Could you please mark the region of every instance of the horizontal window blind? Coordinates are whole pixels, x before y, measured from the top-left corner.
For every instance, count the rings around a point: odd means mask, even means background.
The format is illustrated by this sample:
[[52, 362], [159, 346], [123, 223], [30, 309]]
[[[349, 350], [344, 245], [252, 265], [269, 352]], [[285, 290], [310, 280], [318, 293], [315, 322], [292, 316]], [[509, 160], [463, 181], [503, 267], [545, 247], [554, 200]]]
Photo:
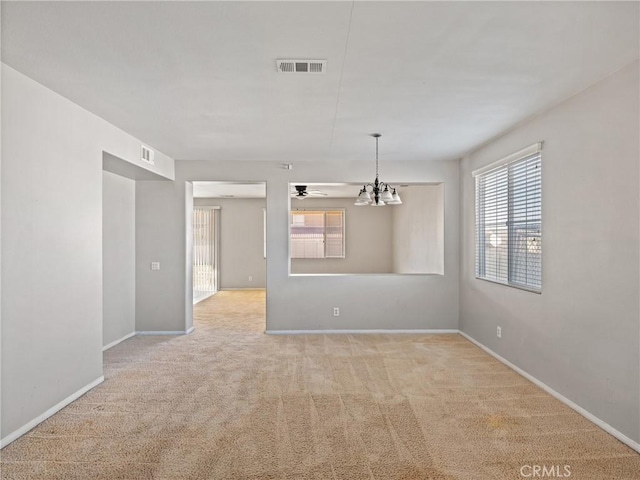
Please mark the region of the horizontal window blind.
[[291, 246], [291, 258], [343, 258], [345, 254], [344, 241], [344, 210], [296, 210], [291, 212], [290, 230]]
[[541, 292], [542, 284], [542, 239], [541, 178], [542, 164], [541, 153], [538, 149], [532, 153], [528, 151], [526, 156], [518, 158], [476, 175], [476, 277], [504, 284]]

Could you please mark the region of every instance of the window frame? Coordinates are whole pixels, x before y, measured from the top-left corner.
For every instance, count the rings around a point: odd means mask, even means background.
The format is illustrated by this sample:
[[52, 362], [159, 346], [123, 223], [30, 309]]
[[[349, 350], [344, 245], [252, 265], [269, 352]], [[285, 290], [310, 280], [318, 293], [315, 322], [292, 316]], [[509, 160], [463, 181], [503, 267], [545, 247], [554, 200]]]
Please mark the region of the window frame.
[[[296, 260], [342, 260], [346, 258], [346, 207], [337, 207], [333, 208], [329, 207], [301, 207], [299, 208], [292, 208], [289, 213], [289, 232], [288, 236], [289, 242], [289, 257], [291, 261]], [[319, 212], [323, 213], [323, 257], [292, 257], [292, 243], [291, 232], [292, 216], [296, 212]], [[327, 212], [341, 212], [342, 222], [342, 256], [326, 256], [327, 244]]]
[[[542, 193], [542, 152], [543, 142], [539, 142], [472, 172], [474, 178], [475, 226], [475, 242], [474, 275], [476, 279], [538, 294], [542, 293], [543, 268], [542, 235], [543, 230]], [[514, 187], [513, 169], [523, 162], [528, 162], [532, 160], [538, 160], [539, 185], [536, 193], [539, 197], [538, 203], [540, 215], [536, 220], [539, 226], [539, 244], [540, 256], [539, 260], [540, 270], [539, 279], [540, 285], [519, 282], [514, 279], [518, 264], [513, 258], [516, 256], [514, 237], [518, 238], [515, 229], [515, 224], [524, 222], [514, 221], [514, 206], [517, 202], [513, 199], [523, 194], [519, 190], [514, 192], [514, 188], [523, 188], [522, 184]], [[506, 269], [506, 281], [494, 278], [487, 278], [486, 273], [486, 223], [485, 219], [486, 209], [480, 209], [480, 196], [484, 196], [482, 204], [486, 204], [486, 195], [479, 189], [485, 186], [479, 182], [486, 175], [499, 173], [504, 170], [506, 177], [506, 205], [500, 207], [506, 210], [507, 218], [505, 223], [506, 231], [507, 264]], [[524, 195], [528, 198], [529, 192], [525, 191]], [[525, 224], [531, 221], [527, 218]], [[525, 183], [524, 188], [528, 188]]]

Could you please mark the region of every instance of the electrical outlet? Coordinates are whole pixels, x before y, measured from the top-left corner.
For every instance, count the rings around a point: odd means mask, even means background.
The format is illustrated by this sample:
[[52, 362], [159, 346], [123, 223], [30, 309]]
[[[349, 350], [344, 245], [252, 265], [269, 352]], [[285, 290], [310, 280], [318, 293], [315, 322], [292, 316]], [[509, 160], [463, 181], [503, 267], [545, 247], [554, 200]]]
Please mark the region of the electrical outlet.
[[253, 278], [252, 276], [248, 276], [248, 281], [251, 282], [252, 282]]
[[334, 307], [333, 310], [333, 316], [339, 316], [340, 314], [339, 307]]
[[151, 262], [151, 270], [160, 270], [160, 262]]
[[497, 337], [500, 338], [501, 338], [501, 327], [499, 326], [497, 326]]

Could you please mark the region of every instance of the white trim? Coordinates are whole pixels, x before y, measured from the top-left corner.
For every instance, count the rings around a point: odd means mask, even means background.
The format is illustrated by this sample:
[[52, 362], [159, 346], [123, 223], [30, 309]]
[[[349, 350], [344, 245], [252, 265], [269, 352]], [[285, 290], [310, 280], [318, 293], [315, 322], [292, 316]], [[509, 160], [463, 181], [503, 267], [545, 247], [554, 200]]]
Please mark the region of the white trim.
[[472, 174], [473, 177], [487, 172], [491, 170], [508, 164], [528, 156], [541, 152], [543, 146], [543, 142], [538, 142], [531, 145], [480, 168], [473, 171]]
[[185, 334], [190, 334], [195, 330], [195, 326], [192, 326], [188, 329], [187, 330]]
[[[289, 277], [360, 277], [364, 276], [371, 277], [378, 276], [385, 277], [412, 276], [431, 277], [435, 276], [440, 277], [444, 277], [444, 274], [438, 273], [289, 273]], [[323, 259], [306, 259], [309, 260], [325, 260]], [[302, 258], [297, 260], [303, 260]]]
[[126, 340], [134, 336], [135, 336], [136, 332], [135, 331], [126, 335], [121, 338], [110, 343], [104, 346], [103, 347], [103, 352], [111, 348], [125, 340]]
[[265, 334], [274, 335], [324, 334], [456, 334], [460, 332], [456, 329], [338, 329], [336, 330], [265, 330]]
[[189, 333], [189, 331], [135, 331], [136, 335], [147, 336], [159, 335], [174, 336], [185, 335]]
[[586, 410], [553, 389], [528, 373], [510, 362], [479, 342], [464, 332], [458, 332], [465, 338], [507, 366], [539, 387], [584, 417], [620, 441], [636, 451], [640, 453], [640, 443], [636, 442]]
[[17, 439], [74, 401], [96, 386], [104, 381], [104, 376], [101, 376], [95, 380], [74, 393], [63, 400], [29, 422], [0, 440], [0, 448], [3, 448]]

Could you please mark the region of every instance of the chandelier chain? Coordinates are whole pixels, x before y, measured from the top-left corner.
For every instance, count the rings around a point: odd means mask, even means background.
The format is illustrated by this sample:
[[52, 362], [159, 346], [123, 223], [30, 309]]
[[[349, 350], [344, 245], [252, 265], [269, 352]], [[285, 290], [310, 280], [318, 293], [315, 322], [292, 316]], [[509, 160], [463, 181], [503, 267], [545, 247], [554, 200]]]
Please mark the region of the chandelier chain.
[[379, 137], [376, 137], [376, 178], [378, 178], [378, 141]]

